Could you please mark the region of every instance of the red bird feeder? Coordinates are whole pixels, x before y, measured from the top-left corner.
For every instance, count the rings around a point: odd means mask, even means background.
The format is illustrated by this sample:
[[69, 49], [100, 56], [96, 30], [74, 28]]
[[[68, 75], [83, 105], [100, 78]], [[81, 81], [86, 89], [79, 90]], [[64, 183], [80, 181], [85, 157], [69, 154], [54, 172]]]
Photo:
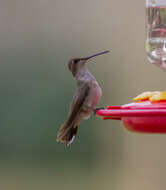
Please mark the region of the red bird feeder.
[[124, 125], [129, 131], [145, 133], [166, 133], [166, 92], [145, 92], [138, 96], [134, 99], [136, 102], [131, 103], [120, 106], [107, 106], [106, 109], [101, 109], [96, 112], [97, 116], [102, 116], [104, 120], [110, 119], [115, 120], [121, 120]]

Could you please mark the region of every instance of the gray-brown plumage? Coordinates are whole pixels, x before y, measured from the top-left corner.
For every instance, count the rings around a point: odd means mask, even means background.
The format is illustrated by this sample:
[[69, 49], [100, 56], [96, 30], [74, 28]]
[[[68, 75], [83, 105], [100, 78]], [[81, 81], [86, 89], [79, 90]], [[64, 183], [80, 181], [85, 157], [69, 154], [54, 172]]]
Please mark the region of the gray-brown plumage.
[[110, 52], [108, 51], [103, 51], [105, 52], [98, 53], [94, 55], [84, 58], [75, 58], [70, 60], [68, 64], [68, 68], [72, 73], [73, 77], [76, 79], [77, 83], [77, 89], [70, 108], [68, 116], [66, 121], [61, 127], [58, 133], [57, 137], [57, 141], [59, 141], [66, 144], [66, 145], [70, 145], [73, 141], [76, 135], [78, 128], [78, 127], [82, 120], [88, 118], [95, 109], [101, 97], [102, 93], [101, 89], [99, 85], [94, 77], [89, 71], [86, 66], [86, 64], [87, 60], [93, 57]]

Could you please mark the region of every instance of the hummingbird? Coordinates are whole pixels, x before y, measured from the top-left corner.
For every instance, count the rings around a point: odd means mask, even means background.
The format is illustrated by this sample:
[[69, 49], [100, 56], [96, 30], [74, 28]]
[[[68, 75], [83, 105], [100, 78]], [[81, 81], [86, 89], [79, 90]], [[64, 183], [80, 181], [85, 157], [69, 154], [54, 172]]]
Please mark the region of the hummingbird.
[[88, 119], [92, 113], [96, 111], [96, 107], [102, 95], [102, 91], [98, 83], [93, 75], [91, 74], [86, 66], [87, 61], [92, 58], [100, 55], [108, 53], [110, 51], [102, 51], [104, 52], [97, 53], [88, 57], [80, 58], [75, 58], [71, 59], [68, 63], [68, 68], [71, 73], [76, 80], [77, 84], [77, 88], [70, 107], [68, 116], [66, 121], [61, 127], [58, 132], [57, 139], [57, 141], [59, 141], [63, 143], [67, 146], [68, 146], [72, 143], [76, 136], [78, 129], [78, 127], [83, 119]]

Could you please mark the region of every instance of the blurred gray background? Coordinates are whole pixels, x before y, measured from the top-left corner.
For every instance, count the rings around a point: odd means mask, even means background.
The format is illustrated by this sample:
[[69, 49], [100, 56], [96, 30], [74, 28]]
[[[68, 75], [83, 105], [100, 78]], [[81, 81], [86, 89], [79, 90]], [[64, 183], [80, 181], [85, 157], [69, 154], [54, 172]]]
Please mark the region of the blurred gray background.
[[166, 135], [147, 135], [128, 132], [118, 121], [104, 121], [97, 117], [92, 117], [81, 124], [77, 138], [70, 148], [66, 148], [61, 144], [56, 142], [57, 131], [66, 118], [75, 88], [75, 82], [67, 68], [67, 63], [70, 58], [90, 55], [99, 51], [110, 50], [110, 54], [94, 58], [87, 66], [97, 79], [103, 90], [103, 96], [99, 106], [126, 104], [135, 96], [144, 91], [153, 90], [165, 90], [166, 73], [147, 62], [145, 51], [145, 0], [136, 1], [130, 0], [126, 1], [94, 0], [72, 0], [68, 1], [62, 0], [0, 0], [0, 7], [0, 189], [7, 190], [46, 190], [56, 189], [65, 190], [105, 189], [124, 190], [132, 189], [136, 190], [145, 189], [154, 190], [158, 189], [165, 190], [166, 186], [166, 148]]

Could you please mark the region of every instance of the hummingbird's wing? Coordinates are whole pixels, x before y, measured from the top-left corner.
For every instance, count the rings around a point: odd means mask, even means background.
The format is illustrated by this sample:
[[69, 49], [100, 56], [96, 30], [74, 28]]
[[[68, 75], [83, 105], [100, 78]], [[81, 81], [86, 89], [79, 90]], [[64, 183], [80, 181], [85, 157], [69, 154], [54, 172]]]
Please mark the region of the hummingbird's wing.
[[72, 104], [70, 108], [69, 114], [66, 121], [61, 127], [58, 133], [57, 137], [57, 141], [62, 141], [60, 142], [64, 143], [68, 145], [71, 144], [75, 137], [77, 132], [78, 126], [81, 120], [80, 116], [79, 115], [80, 109], [81, 111], [82, 106], [86, 99], [88, 95], [90, 87], [86, 84], [82, 84], [77, 90], [73, 99]]
[[70, 110], [66, 123], [68, 123], [68, 125], [71, 124], [76, 117], [80, 110], [87, 97], [89, 93], [89, 89], [90, 89], [88, 85], [86, 84], [82, 84], [77, 90], [75, 93], [75, 96], [73, 98], [72, 103], [70, 107]]

